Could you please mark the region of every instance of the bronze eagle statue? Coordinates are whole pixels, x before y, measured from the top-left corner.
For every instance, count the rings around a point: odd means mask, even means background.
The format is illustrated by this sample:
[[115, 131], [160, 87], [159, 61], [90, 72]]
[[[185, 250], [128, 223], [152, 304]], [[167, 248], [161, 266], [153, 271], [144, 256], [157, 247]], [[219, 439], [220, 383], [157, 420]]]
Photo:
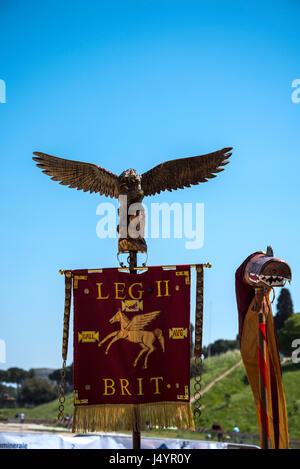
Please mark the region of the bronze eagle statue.
[[[216, 177], [216, 173], [223, 171], [223, 166], [229, 163], [228, 159], [231, 155], [232, 148], [228, 147], [208, 154], [169, 160], [158, 165], [140, 175], [137, 171], [131, 168], [124, 171], [119, 175], [113, 173], [95, 164], [60, 158], [40, 152], [34, 152], [34, 160], [44, 173], [60, 184], [86, 192], [95, 193], [118, 199], [122, 195], [127, 197], [127, 207], [134, 203], [140, 203], [145, 196], [151, 196], [166, 190], [171, 191], [205, 182], [209, 179]], [[127, 252], [131, 250], [146, 252], [146, 243], [142, 238], [134, 240], [130, 235], [126, 238], [119, 239], [119, 252]], [[128, 217], [128, 221], [139, 214]]]

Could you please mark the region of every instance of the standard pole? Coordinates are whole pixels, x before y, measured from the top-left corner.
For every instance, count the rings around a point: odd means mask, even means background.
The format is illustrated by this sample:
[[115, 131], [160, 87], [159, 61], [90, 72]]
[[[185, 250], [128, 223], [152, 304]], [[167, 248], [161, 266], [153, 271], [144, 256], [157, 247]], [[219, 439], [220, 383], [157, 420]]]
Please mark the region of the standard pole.
[[267, 395], [267, 378], [266, 335], [265, 309], [264, 292], [260, 291], [259, 294], [260, 303], [258, 314], [258, 357], [259, 379], [259, 396], [261, 431], [261, 449], [268, 449], [269, 445], [269, 423], [268, 418]]
[[[135, 251], [129, 251], [129, 270], [130, 274], [134, 274], [137, 266], [137, 252]], [[141, 433], [138, 431], [133, 430], [132, 435], [132, 445], [133, 449], [140, 449], [141, 447]], [[136, 427], [137, 429], [138, 418], [138, 414], [137, 416], [138, 409], [135, 409], [135, 416]]]

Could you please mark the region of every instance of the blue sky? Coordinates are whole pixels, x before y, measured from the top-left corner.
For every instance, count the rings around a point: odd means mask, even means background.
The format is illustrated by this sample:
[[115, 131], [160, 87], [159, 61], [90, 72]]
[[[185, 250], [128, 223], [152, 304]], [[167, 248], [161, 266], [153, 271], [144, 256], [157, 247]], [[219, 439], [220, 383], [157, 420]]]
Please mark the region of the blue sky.
[[[235, 339], [238, 328], [234, 284], [234, 271], [248, 255], [271, 244], [276, 255], [286, 260], [292, 267], [293, 281], [290, 287], [295, 311], [300, 311], [299, 283], [300, 279], [299, 223], [299, 139], [300, 105], [292, 102], [292, 81], [300, 78], [299, 26], [300, 4], [291, 0], [257, 2], [184, 0], [62, 1], [2, 0], [0, 4], [0, 78], [6, 83], [6, 103], [0, 103], [1, 207], [1, 309], [0, 338], [6, 342], [6, 363], [0, 363], [0, 368], [60, 367], [64, 292], [63, 278], [58, 273], [59, 268], [84, 268], [117, 266], [117, 239], [100, 240], [96, 235], [97, 205], [109, 199], [69, 189], [50, 180], [35, 167], [31, 158], [33, 151], [42, 151], [54, 155], [98, 164], [118, 174], [130, 166], [142, 173], [165, 160], [207, 153], [228, 146], [234, 147], [231, 162], [217, 178], [199, 186], [150, 198], [145, 202], [202, 202], [205, 207], [205, 244], [200, 250], [186, 250], [184, 239], [148, 240], [148, 265], [211, 262], [214, 268], [205, 271], [204, 345], [219, 338]], [[72, 361], [71, 341], [67, 363]]]

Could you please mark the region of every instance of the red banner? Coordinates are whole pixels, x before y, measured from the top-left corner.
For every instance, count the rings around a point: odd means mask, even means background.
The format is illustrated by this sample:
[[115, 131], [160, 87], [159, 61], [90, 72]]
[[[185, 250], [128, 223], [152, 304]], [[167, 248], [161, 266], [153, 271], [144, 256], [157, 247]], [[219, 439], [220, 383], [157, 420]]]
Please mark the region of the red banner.
[[98, 272], [90, 272], [86, 270], [73, 271], [74, 324], [74, 401], [75, 409], [73, 431], [130, 429], [144, 429], [147, 419], [151, 424], [163, 427], [175, 425], [185, 428], [194, 428], [190, 405], [190, 266], [181, 266], [174, 269], [165, 269], [161, 267], [150, 267], [143, 273], [130, 274], [116, 269], [104, 269]]

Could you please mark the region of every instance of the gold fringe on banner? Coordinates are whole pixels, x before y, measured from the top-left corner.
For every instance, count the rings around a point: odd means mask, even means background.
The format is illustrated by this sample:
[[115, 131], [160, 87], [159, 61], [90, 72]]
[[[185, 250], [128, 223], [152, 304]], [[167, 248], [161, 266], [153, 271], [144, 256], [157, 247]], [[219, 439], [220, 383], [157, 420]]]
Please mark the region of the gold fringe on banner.
[[146, 422], [150, 422], [151, 426], [157, 426], [161, 429], [175, 426], [182, 429], [186, 429], [195, 430], [193, 416], [191, 410], [190, 403], [178, 402], [160, 402], [156, 403], [150, 403], [137, 405], [133, 404], [120, 405], [110, 404], [83, 406], [79, 405], [75, 406], [72, 431], [77, 432], [110, 431], [128, 430], [130, 431], [134, 430], [139, 432], [147, 429]]

